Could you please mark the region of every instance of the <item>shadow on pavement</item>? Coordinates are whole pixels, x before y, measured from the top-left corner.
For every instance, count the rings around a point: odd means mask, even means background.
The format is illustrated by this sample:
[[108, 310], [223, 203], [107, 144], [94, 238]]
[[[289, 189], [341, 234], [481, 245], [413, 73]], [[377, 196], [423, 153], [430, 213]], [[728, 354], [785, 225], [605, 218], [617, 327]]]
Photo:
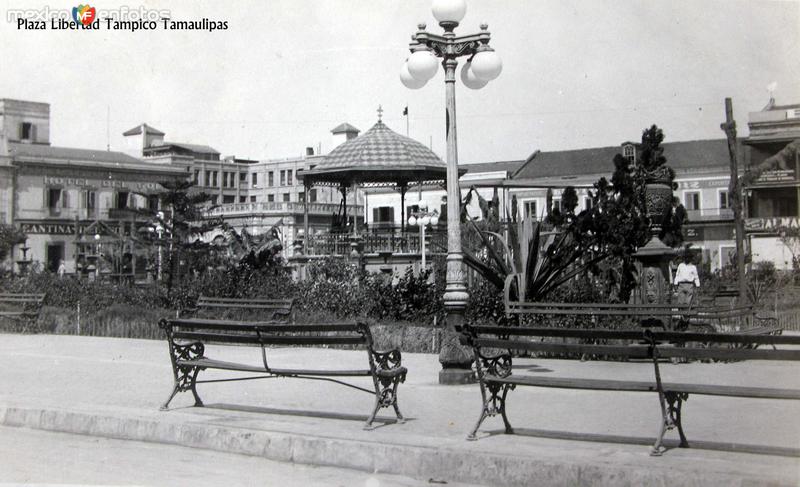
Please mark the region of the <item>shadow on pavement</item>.
[[[260, 414], [274, 414], [292, 416], [312, 417], [328, 419], [335, 419], [364, 422], [368, 419], [368, 415], [359, 415], [335, 412], [272, 408], [265, 407], [220, 403], [206, 404], [203, 408], [208, 409], [244, 412]], [[373, 425], [373, 429], [397, 423], [396, 418], [392, 418], [377, 416]], [[414, 421], [414, 418], [405, 418], [405, 422]], [[194, 406], [190, 406], [188, 409]]]

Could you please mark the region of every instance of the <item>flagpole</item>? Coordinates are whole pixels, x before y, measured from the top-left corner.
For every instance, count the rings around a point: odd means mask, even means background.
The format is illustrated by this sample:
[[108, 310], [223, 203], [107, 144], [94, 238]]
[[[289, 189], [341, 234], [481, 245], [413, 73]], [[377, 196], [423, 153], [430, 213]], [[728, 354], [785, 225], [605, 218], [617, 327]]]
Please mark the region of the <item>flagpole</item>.
[[408, 108], [408, 104], [407, 102], [405, 112], [407, 131], [407, 137], [410, 137], [409, 132], [409, 117]]

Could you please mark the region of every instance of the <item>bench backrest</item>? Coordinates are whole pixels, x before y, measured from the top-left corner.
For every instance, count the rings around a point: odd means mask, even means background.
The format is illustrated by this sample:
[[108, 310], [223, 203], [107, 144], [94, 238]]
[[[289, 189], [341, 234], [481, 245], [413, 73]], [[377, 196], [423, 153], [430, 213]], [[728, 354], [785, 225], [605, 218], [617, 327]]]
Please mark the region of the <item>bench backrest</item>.
[[[776, 335], [756, 335], [733, 333], [710, 333], [659, 331], [650, 329], [610, 330], [603, 329], [573, 328], [475, 326], [465, 325], [461, 330], [463, 343], [477, 349], [490, 348], [561, 354], [607, 356], [622, 358], [647, 358], [670, 357], [698, 359], [737, 360], [759, 359], [764, 360], [800, 360], [800, 349], [766, 349], [744, 348], [756, 345], [800, 346], [800, 336]], [[702, 343], [702, 347], [689, 346], [676, 347], [671, 344], [689, 345]]]
[[294, 317], [294, 299], [241, 298], [228, 298], [201, 296], [198, 299], [194, 310], [195, 314], [213, 314], [214, 318], [229, 319], [242, 319], [251, 320], [255, 319], [270, 320], [293, 321]]
[[42, 307], [46, 294], [16, 293], [0, 293], [0, 309], [33, 310], [37, 312]]
[[292, 346], [323, 345], [361, 345], [372, 346], [372, 338], [368, 325], [360, 322], [345, 322], [295, 325], [272, 321], [255, 322], [197, 319], [162, 319], [159, 324], [170, 340], [185, 340], [225, 344], [276, 345]]

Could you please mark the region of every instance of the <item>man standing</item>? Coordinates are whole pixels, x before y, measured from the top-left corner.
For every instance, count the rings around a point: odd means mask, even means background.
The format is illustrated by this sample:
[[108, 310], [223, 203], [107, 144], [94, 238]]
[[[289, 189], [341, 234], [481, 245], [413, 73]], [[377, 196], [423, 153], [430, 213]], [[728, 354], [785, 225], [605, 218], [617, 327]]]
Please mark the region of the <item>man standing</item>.
[[700, 286], [699, 275], [696, 267], [692, 262], [691, 254], [687, 250], [684, 254], [683, 262], [679, 264], [675, 276], [674, 283], [677, 287], [677, 304], [682, 305], [690, 305], [694, 299], [695, 289]]

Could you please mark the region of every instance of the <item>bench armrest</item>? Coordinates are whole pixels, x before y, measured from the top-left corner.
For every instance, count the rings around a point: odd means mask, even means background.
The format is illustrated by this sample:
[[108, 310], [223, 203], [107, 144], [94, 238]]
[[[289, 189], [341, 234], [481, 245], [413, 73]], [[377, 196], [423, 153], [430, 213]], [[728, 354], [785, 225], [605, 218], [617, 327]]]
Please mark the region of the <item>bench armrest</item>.
[[372, 356], [375, 361], [376, 368], [380, 370], [392, 370], [401, 367], [401, 362], [402, 358], [401, 353], [398, 349], [393, 349], [386, 351], [380, 351], [370, 350]]
[[485, 355], [479, 352], [477, 355], [476, 367], [483, 368], [484, 373], [479, 372], [478, 376], [481, 378], [486, 374], [502, 378], [510, 376], [512, 372], [512, 357], [510, 353], [506, 352], [495, 355]]

